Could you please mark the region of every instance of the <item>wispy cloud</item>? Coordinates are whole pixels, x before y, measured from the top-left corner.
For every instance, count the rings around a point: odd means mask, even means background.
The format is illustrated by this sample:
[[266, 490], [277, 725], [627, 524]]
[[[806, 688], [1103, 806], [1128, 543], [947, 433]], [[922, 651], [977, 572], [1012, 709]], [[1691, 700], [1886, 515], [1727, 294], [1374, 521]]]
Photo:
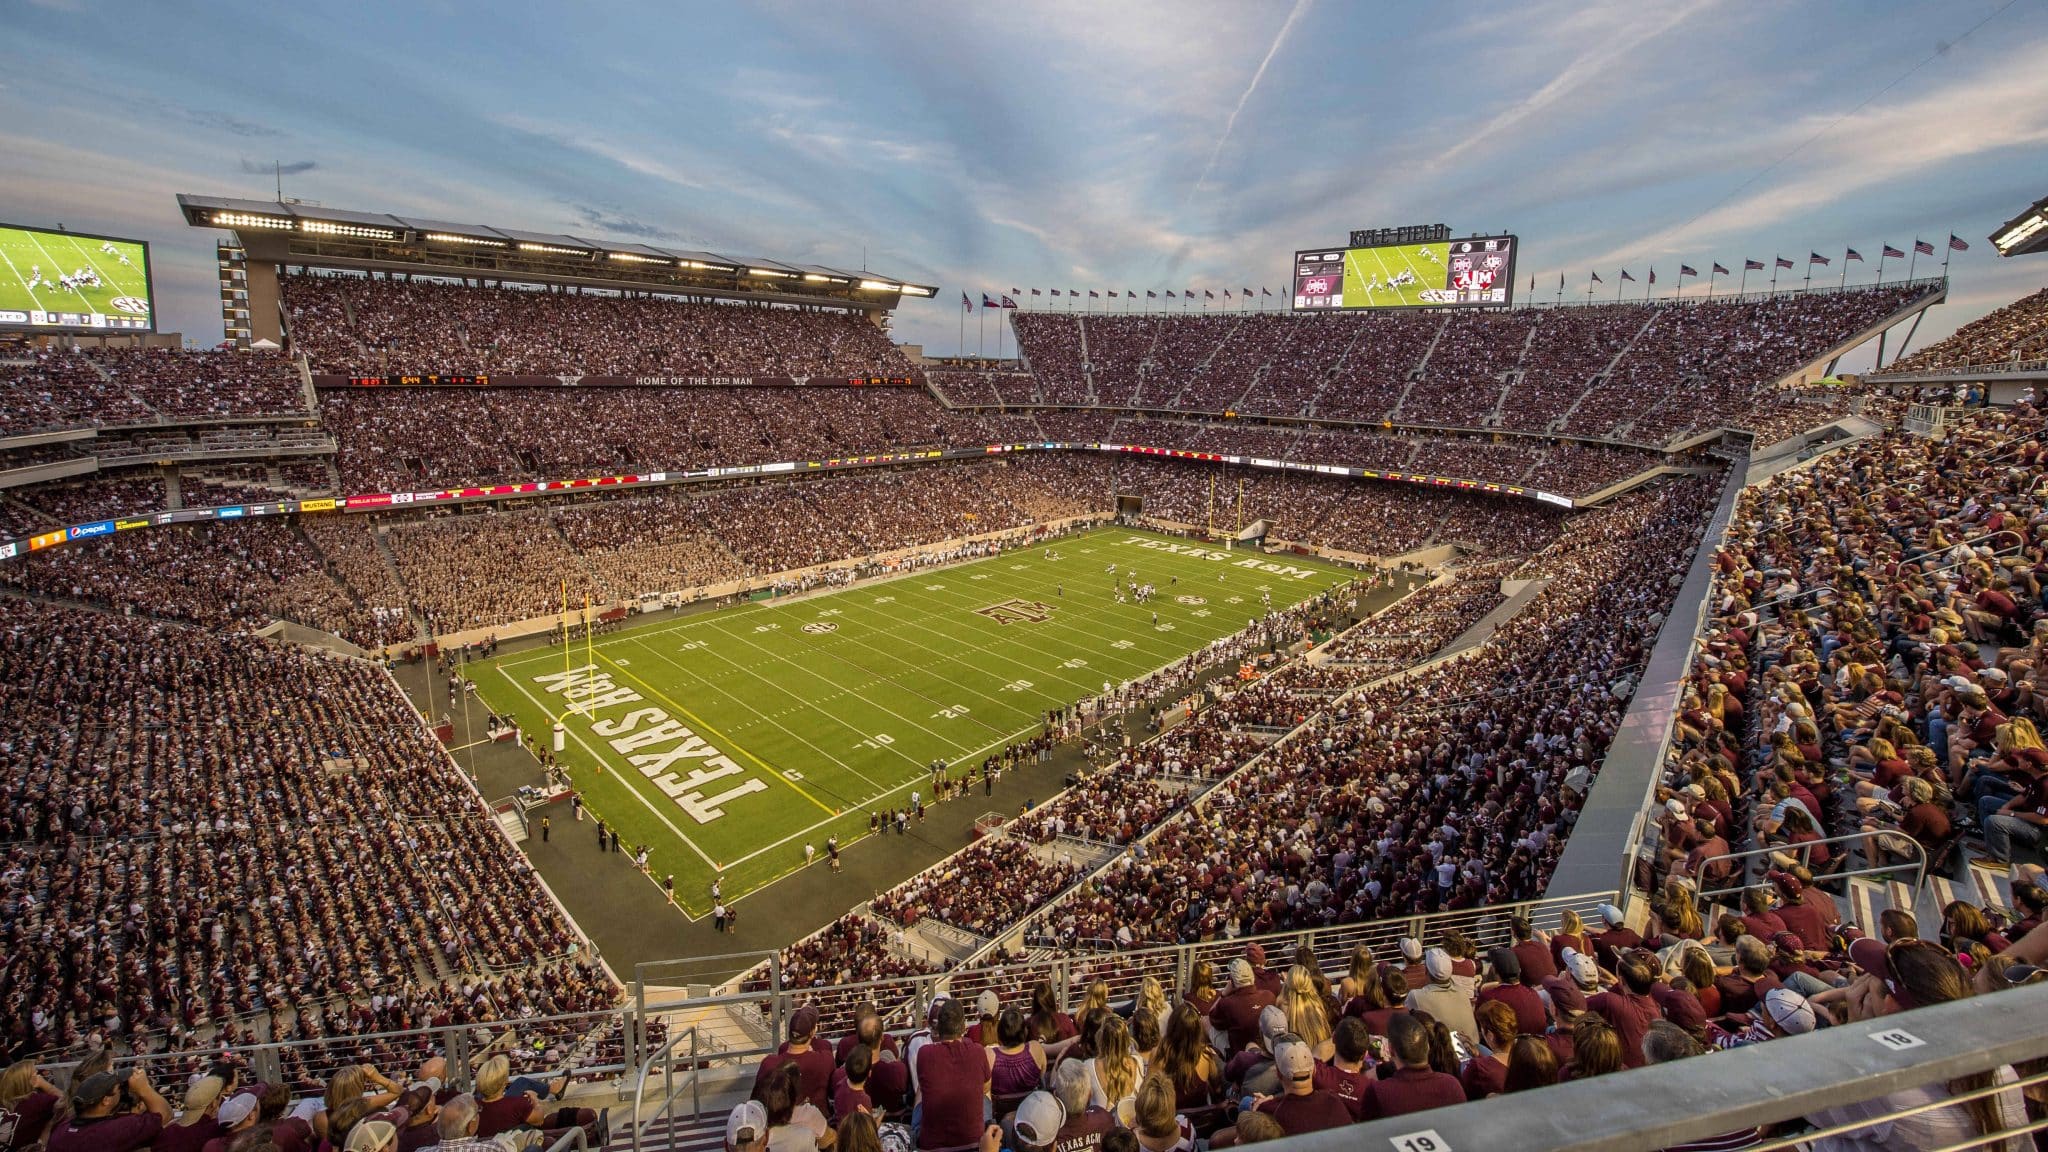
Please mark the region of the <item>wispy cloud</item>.
[[1312, 5], [1313, 0], [1296, 0], [1226, 120], [1224, 128], [1189, 193], [1190, 197], [1201, 192], [1231, 136], [1240, 115], [1263, 79], [1269, 66], [1298, 22]]
[[239, 169], [243, 174], [258, 175], [296, 175], [315, 170], [320, 167], [319, 163], [311, 159], [288, 162], [262, 162], [244, 158], [239, 161]]

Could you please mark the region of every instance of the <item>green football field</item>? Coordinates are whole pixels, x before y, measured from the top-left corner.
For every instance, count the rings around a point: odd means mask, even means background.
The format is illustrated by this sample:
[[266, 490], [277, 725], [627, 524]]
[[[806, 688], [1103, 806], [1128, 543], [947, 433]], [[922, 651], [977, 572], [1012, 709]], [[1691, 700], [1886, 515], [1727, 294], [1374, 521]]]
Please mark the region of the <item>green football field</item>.
[[[1420, 294], [1427, 289], [1443, 290], [1447, 281], [1447, 243], [1424, 244], [1356, 249], [1345, 254], [1343, 297], [1347, 307], [1370, 305], [1383, 307], [1424, 305], [1429, 302]], [[1413, 282], [1397, 285], [1390, 283], [1403, 273], [1413, 276]], [[1368, 283], [1377, 287], [1368, 294]]]
[[[710, 911], [709, 882], [722, 873], [728, 900], [802, 867], [803, 847], [836, 832], [843, 847], [867, 833], [870, 810], [906, 805], [913, 788], [930, 797], [930, 764], [944, 758], [955, 773], [1039, 729], [1045, 711], [1144, 675], [1248, 624], [1265, 606], [1290, 607], [1358, 574], [1315, 559], [1232, 551], [1151, 533], [1106, 529], [1039, 547], [839, 591], [705, 613], [581, 642], [504, 655], [470, 671], [486, 704], [535, 733], [563, 718], [568, 740], [560, 757], [589, 808], [621, 832], [628, 848], [648, 844], [653, 876], [675, 875], [678, 899], [693, 917]], [[1116, 603], [1114, 589], [1134, 580], [1156, 586], [1148, 604]], [[585, 834], [588, 824], [556, 831]]]
[[[0, 226], [0, 310], [83, 313], [148, 320], [148, 287], [143, 244], [125, 241], [106, 241], [96, 238]], [[60, 281], [80, 271], [91, 271], [98, 276], [98, 286], [83, 283], [67, 288]], [[104, 251], [101, 245], [110, 245], [115, 251]], [[126, 307], [115, 304], [116, 299], [127, 302]]]

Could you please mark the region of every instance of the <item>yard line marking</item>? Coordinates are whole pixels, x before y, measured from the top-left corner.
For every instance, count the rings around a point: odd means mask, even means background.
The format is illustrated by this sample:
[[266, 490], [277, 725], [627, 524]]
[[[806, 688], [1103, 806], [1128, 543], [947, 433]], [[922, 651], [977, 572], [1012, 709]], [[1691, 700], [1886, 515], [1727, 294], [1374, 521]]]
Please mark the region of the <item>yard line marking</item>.
[[[668, 827], [674, 835], [700, 857], [706, 865], [716, 869], [717, 864], [662, 812], [645, 797], [638, 788], [629, 783], [624, 786], [655, 818]], [[545, 704], [529, 692], [517, 679], [502, 667], [498, 670], [512, 686], [528, 699], [544, 716], [551, 715]], [[574, 727], [565, 725], [565, 732], [596, 760], [602, 763], [604, 757], [593, 748]]]
[[[730, 746], [732, 750], [752, 760], [762, 768], [800, 794], [824, 811], [837, 813], [832, 809], [758, 756], [731, 740], [718, 730], [707, 723], [669, 696], [625, 668], [618, 665], [617, 661], [608, 656], [598, 654], [598, 658], [618, 669], [620, 673], [641, 686], [697, 725], [700, 731], [709, 733], [725, 744]], [[854, 770], [842, 763], [850, 772]], [[818, 749], [821, 754], [829, 755]], [[802, 742], [809, 744], [807, 740]], [[815, 749], [816, 745], [810, 745]]]
[[22, 277], [17, 267], [6, 253], [4, 248], [0, 248], [0, 259], [5, 259], [17, 282], [21, 284], [38, 310], [48, 311], [29, 284], [28, 280]]

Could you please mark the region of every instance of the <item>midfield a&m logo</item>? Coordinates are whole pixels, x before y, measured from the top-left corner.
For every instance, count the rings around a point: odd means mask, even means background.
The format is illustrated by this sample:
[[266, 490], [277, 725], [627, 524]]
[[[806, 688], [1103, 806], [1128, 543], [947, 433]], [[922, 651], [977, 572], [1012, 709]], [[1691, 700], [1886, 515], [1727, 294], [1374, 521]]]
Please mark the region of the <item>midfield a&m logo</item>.
[[1049, 619], [1054, 610], [1052, 606], [1042, 602], [1012, 599], [978, 609], [977, 613], [986, 616], [1000, 624], [1007, 625], [1014, 622], [1043, 623]]

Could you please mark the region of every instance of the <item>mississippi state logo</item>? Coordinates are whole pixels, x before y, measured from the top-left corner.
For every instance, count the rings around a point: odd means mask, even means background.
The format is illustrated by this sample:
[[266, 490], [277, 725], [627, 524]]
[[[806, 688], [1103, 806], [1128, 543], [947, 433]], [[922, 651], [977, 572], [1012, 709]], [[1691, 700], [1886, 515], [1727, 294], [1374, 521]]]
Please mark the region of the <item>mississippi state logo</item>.
[[802, 625], [801, 630], [806, 633], [816, 635], [822, 635], [836, 631], [838, 627], [837, 623], [830, 621], [815, 621]]
[[143, 298], [128, 296], [121, 296], [111, 299], [110, 304], [116, 310], [134, 315], [147, 315], [150, 310], [148, 301]]

